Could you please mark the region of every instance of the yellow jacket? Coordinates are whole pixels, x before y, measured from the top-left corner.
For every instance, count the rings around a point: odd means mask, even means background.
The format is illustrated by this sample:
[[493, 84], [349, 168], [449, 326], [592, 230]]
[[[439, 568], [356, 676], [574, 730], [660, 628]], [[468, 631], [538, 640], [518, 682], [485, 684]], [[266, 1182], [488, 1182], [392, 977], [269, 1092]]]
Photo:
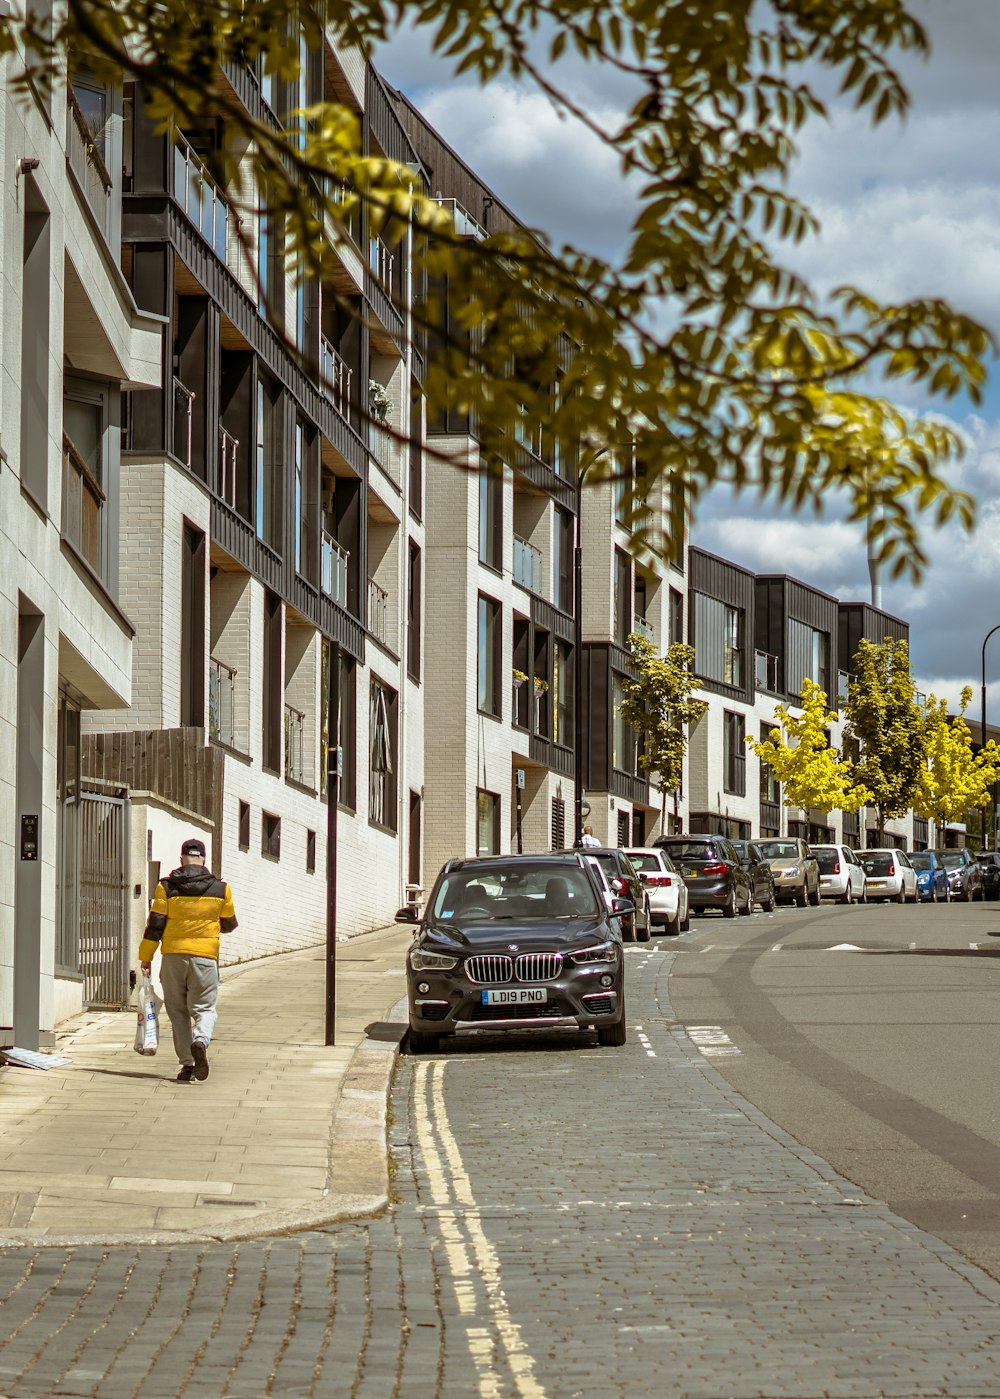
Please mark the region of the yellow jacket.
[[157, 885], [138, 955], [141, 962], [150, 962], [158, 945], [164, 955], [179, 953], [219, 960], [220, 932], [234, 930], [238, 926], [230, 887], [203, 866], [187, 866], [175, 870]]

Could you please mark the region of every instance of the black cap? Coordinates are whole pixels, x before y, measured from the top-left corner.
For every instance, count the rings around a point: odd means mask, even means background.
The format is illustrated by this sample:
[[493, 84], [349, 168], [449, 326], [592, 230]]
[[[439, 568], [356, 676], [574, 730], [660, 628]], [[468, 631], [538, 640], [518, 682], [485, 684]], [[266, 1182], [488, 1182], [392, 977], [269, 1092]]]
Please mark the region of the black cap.
[[199, 856], [204, 857], [206, 853], [206, 846], [202, 840], [195, 838], [191, 838], [183, 842], [181, 849], [181, 856]]

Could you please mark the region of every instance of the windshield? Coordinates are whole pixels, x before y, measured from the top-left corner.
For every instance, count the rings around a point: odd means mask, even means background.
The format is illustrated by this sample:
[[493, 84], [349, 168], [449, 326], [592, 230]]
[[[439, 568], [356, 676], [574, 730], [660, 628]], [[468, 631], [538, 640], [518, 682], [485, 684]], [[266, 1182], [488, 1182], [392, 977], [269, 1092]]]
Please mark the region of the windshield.
[[862, 852], [859, 856], [859, 860], [864, 870], [867, 875], [886, 875], [894, 873], [894, 862], [892, 853], [885, 851], [877, 851], [875, 852]]
[[933, 859], [929, 852], [912, 852], [910, 855], [910, 862], [914, 869], [924, 871], [929, 870], [933, 868]]
[[758, 842], [758, 848], [765, 860], [785, 858], [795, 858], [799, 856], [799, 849], [793, 841], [767, 840]]
[[568, 862], [563, 866], [523, 863], [457, 870], [443, 880], [437, 892], [431, 911], [433, 917], [442, 921], [489, 918], [494, 919], [512, 919], [592, 917], [599, 911], [597, 895], [590, 878], [578, 864]]
[[839, 855], [836, 850], [821, 848], [813, 848], [813, 852], [822, 873], [832, 873], [836, 867], [839, 867]]
[[715, 860], [719, 858], [717, 848], [713, 842], [671, 842], [667, 850], [674, 860]]
[[965, 863], [962, 851], [954, 850], [956, 851], [946, 851], [940, 854], [939, 858], [943, 866], [947, 869], [955, 869], [960, 867]]
[[653, 854], [643, 854], [633, 853], [630, 857], [632, 863], [637, 870], [644, 872], [651, 872], [658, 873], [662, 872], [662, 866], [658, 857]]

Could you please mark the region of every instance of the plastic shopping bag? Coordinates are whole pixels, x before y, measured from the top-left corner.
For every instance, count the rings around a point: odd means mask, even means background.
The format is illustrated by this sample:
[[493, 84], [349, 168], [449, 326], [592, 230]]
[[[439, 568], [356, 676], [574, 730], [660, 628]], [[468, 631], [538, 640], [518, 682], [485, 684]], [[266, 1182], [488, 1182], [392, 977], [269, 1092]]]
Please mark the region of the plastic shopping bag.
[[162, 1003], [155, 993], [149, 975], [143, 975], [138, 992], [138, 1003], [137, 1024], [134, 1045], [135, 1052], [144, 1055], [156, 1055], [159, 1038], [158, 1013]]

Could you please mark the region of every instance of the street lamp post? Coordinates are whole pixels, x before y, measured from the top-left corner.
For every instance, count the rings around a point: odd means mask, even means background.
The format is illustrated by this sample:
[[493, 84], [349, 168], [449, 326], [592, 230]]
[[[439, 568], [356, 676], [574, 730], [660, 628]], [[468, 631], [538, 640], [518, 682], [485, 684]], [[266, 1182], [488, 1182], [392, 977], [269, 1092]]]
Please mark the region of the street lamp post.
[[578, 464], [575, 493], [576, 501], [576, 519], [574, 557], [574, 748], [574, 843], [578, 844], [583, 836], [584, 755], [583, 750], [583, 634], [582, 611], [582, 479]]
[[[982, 644], [981, 697], [981, 747], [985, 747], [987, 739], [986, 728], [986, 651], [987, 643], [992, 635], [1000, 630], [1000, 622], [986, 634]], [[996, 843], [996, 823], [997, 805], [996, 784], [992, 790], [992, 810], [993, 840], [989, 843], [994, 847]], [[987, 846], [985, 824], [985, 811], [983, 836], [984, 848]]]

